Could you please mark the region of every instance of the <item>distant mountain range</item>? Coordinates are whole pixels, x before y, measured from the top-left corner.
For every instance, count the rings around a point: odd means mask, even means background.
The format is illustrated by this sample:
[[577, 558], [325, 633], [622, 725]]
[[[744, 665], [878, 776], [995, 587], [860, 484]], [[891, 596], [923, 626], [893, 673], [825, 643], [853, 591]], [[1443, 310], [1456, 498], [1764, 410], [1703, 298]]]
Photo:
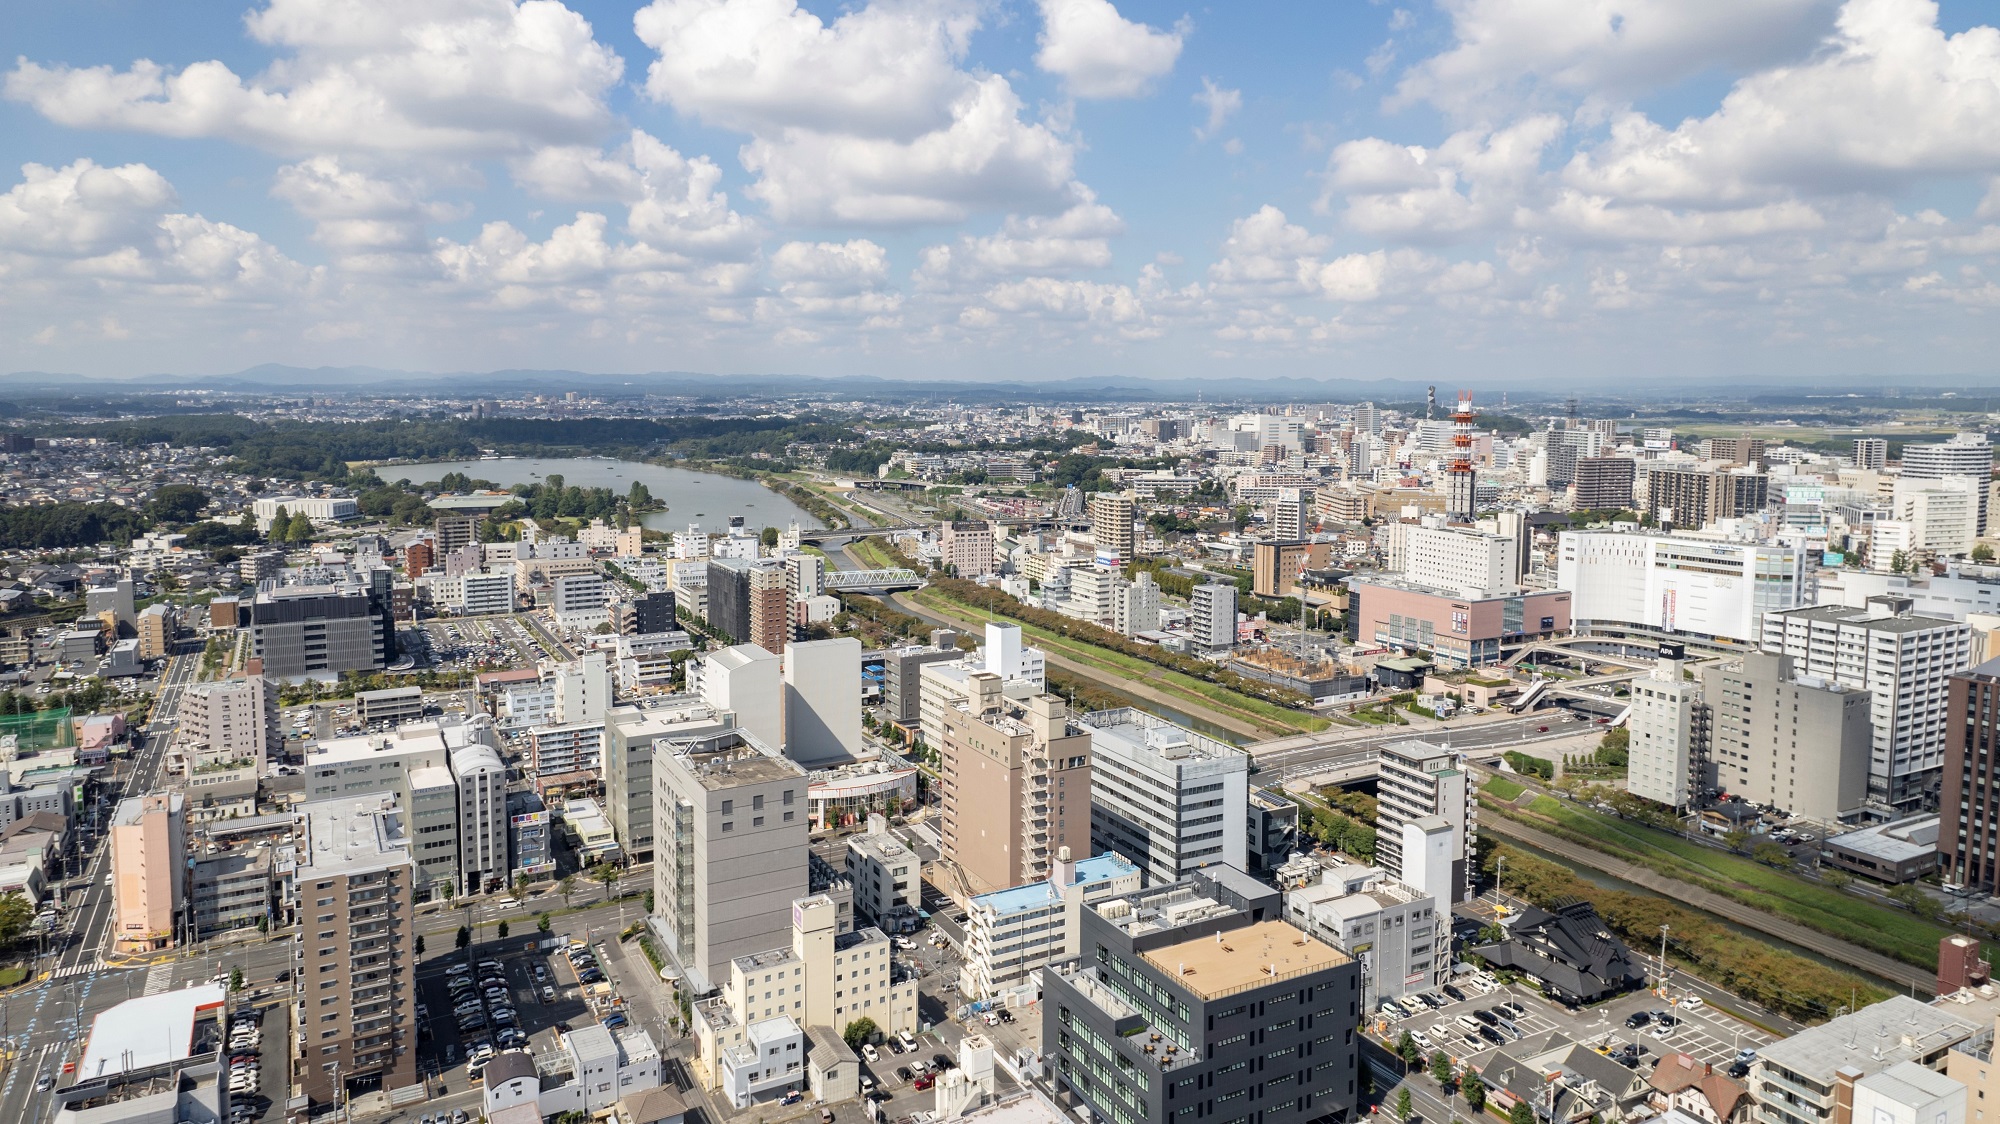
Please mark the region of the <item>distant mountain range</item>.
[[[1046, 381], [937, 379], [913, 380], [861, 375], [838, 377], [773, 374], [713, 374], [677, 371], [624, 374], [518, 369], [483, 372], [420, 372], [355, 366], [308, 368], [266, 363], [226, 375], [150, 374], [119, 379], [27, 370], [0, 376], [0, 393], [18, 396], [136, 394], [203, 391], [248, 394], [394, 393], [508, 397], [523, 392], [575, 392], [615, 396], [647, 393], [733, 399], [809, 395], [839, 399], [967, 401], [1039, 401], [1053, 403], [1169, 401], [1421, 401], [1431, 383], [1408, 379], [1278, 378], [1174, 379], [1111, 375]], [[1614, 387], [1597, 377], [1473, 381], [1482, 409], [1492, 410], [1503, 389], [1511, 401], [1549, 401], [1573, 394], [1596, 400], [1629, 396], [1744, 399], [1767, 393], [1795, 395], [1808, 388], [1827, 393], [1876, 397], [1888, 386], [1913, 399], [1947, 392], [2000, 387], [2000, 373], [1979, 375], [1910, 377], [1895, 376], [1817, 376], [1792, 379], [1708, 377], [1649, 381], [1620, 380]], [[1460, 386], [1440, 378], [1435, 384], [1442, 405], [1451, 402]]]

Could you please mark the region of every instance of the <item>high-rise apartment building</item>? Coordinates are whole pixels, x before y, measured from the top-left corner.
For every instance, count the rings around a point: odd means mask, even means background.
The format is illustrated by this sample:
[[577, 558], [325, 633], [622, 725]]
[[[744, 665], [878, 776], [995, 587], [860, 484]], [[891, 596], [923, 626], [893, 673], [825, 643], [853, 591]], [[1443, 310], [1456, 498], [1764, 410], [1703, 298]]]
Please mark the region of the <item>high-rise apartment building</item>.
[[125, 798], [115, 807], [110, 828], [113, 871], [114, 941], [119, 952], [144, 952], [173, 946], [186, 924], [187, 879], [185, 798], [178, 790]]
[[791, 902], [808, 894], [807, 778], [800, 766], [741, 728], [675, 743], [674, 752], [654, 754], [654, 871], [655, 911], [650, 923], [685, 974], [689, 991], [699, 995], [728, 980], [731, 960], [786, 944], [789, 935]]
[[1880, 472], [1886, 468], [1888, 459], [1888, 441], [1883, 438], [1857, 438], [1853, 444], [1852, 458], [1856, 467], [1865, 470]]
[[1054, 1081], [1088, 1107], [1094, 1119], [1122, 1124], [1206, 1120], [1291, 1124], [1346, 1119], [1359, 1103], [1357, 1078], [1360, 969], [1354, 958], [1285, 921], [1279, 893], [1228, 867], [1217, 867], [1175, 884], [1087, 904], [1081, 913], [1077, 957], [1053, 964], [1043, 974], [1042, 1043], [1053, 1056]]
[[300, 925], [293, 978], [298, 1034], [296, 1078], [313, 1104], [343, 1103], [357, 1092], [379, 1090], [392, 1093], [418, 1083], [412, 861], [406, 813], [382, 795], [308, 802], [300, 808], [303, 833], [296, 879]]
[[1699, 529], [1723, 519], [1737, 518], [1763, 510], [1769, 501], [1769, 477], [1762, 473], [1673, 469], [1658, 469], [1648, 473], [1647, 513], [1661, 524], [1684, 529]]
[[178, 713], [176, 748], [192, 768], [229, 762], [252, 762], [260, 773], [272, 752], [283, 747], [277, 686], [263, 676], [244, 677], [190, 685], [183, 693]]
[[1978, 501], [1978, 534], [1985, 535], [1989, 527], [1988, 493], [1993, 474], [1993, 450], [1983, 433], [1959, 433], [1946, 443], [1909, 445], [1904, 447], [1898, 470], [1900, 476], [1911, 479], [1939, 480], [1954, 477], [1969, 477], [1974, 480]]
[[1296, 540], [1304, 537], [1310, 527], [1311, 505], [1306, 492], [1298, 488], [1280, 488], [1277, 499], [1272, 503], [1272, 521], [1273, 535], [1279, 540]]
[[940, 524], [938, 539], [939, 547], [939, 564], [955, 577], [974, 578], [993, 572], [995, 560], [993, 524], [982, 520], [948, 520]]
[[733, 712], [736, 725], [749, 731], [763, 746], [783, 747], [785, 707], [780, 656], [752, 644], [739, 644], [702, 657], [695, 694], [717, 712]]
[[1476, 839], [1477, 821], [1474, 788], [1470, 785], [1461, 753], [1416, 739], [1384, 745], [1379, 754], [1380, 776], [1378, 784], [1377, 861], [1388, 876], [1430, 892], [1434, 879], [1421, 878], [1412, 869], [1414, 856], [1406, 854], [1405, 826], [1433, 817], [1443, 820], [1451, 832], [1447, 857], [1450, 863], [1449, 901], [1439, 900], [1442, 909], [1467, 899], [1469, 883], [1467, 864]]
[[1938, 794], [1949, 731], [1948, 699], [1951, 677], [1971, 665], [1971, 627], [1964, 622], [1915, 612], [1908, 597], [1870, 597], [1864, 607], [1819, 606], [1765, 615], [1762, 650], [1789, 656], [1799, 674], [1869, 692], [1873, 747], [1869, 769], [1869, 797], [1900, 809], [1930, 807]]
[[794, 635], [793, 615], [791, 611], [789, 572], [780, 564], [761, 560], [748, 574], [748, 642], [776, 653], [781, 652]]
[[1869, 794], [1868, 762], [1870, 756], [1869, 693], [1797, 671], [1792, 657], [1770, 653], [1746, 653], [1734, 662], [1702, 668], [1703, 694], [1709, 709], [1707, 762], [1716, 792], [1736, 795], [1753, 804], [1774, 807], [1817, 823], [1834, 824], [1858, 811]]
[[1574, 493], [1573, 508], [1582, 511], [1601, 511], [1631, 509], [1634, 504], [1634, 488], [1636, 480], [1636, 462], [1628, 457], [1600, 456], [1577, 459], [1572, 485]]
[[1258, 597], [1279, 598], [1297, 595], [1300, 575], [1308, 569], [1327, 565], [1331, 558], [1331, 544], [1281, 538], [1255, 542], [1252, 548], [1252, 592]]
[[1735, 465], [1764, 467], [1767, 450], [1767, 445], [1764, 439], [1745, 435], [1736, 437], [1716, 437], [1709, 440], [1709, 458]]
[[134, 620], [139, 643], [138, 654], [140, 659], [146, 660], [161, 658], [169, 654], [172, 648], [177, 627], [177, 622], [172, 606], [165, 603], [156, 603], [139, 612]]
[[621, 605], [616, 624], [619, 632], [624, 635], [650, 635], [678, 629], [675, 598], [672, 592], [663, 590], [645, 593]]
[[1658, 663], [1650, 673], [1634, 680], [1630, 688], [1628, 792], [1678, 810], [1702, 794], [1695, 789], [1696, 769], [1704, 747], [1705, 716], [1699, 683], [1688, 678], [1684, 646], [1671, 643], [1661, 645]]
[[1161, 589], [1151, 573], [1141, 571], [1128, 582], [1122, 584], [1114, 593], [1114, 629], [1122, 635], [1130, 637], [1159, 629], [1161, 622]]
[[459, 512], [441, 511], [437, 513], [434, 531], [437, 556], [447, 556], [467, 545], [479, 542], [478, 529], [482, 517]]
[[1134, 559], [1136, 506], [1134, 497], [1128, 493], [1095, 493], [1089, 499], [1089, 515], [1097, 563], [1121, 568]]
[[1212, 582], [1192, 587], [1188, 633], [1190, 644], [1200, 654], [1222, 654], [1233, 650], [1236, 640], [1237, 610], [1237, 587], [1231, 583]]
[[1170, 884], [1203, 867], [1220, 864], [1246, 870], [1249, 756], [1241, 750], [1197, 734], [1142, 711], [1128, 708], [1088, 713], [1081, 720], [1090, 730], [1090, 841], [1092, 853], [1117, 852], [1141, 867], [1148, 885]]
[[1091, 732], [1072, 720], [1062, 699], [1041, 693], [1018, 703], [1003, 694], [1003, 678], [994, 672], [979, 671], [968, 676], [968, 698], [943, 709], [941, 742], [942, 853], [963, 872], [973, 892], [985, 892], [1047, 878], [1051, 859], [1065, 846], [1074, 854], [1088, 853], [1091, 825]]
[[1946, 719], [1947, 748], [1940, 799], [1941, 824], [1937, 841], [1939, 865], [1946, 879], [1988, 895], [2000, 894], [2000, 786], [2000, 659], [1993, 659], [1952, 676]]
[[921, 669], [926, 664], [961, 660], [965, 653], [954, 646], [947, 648], [919, 645], [911, 645], [882, 652], [884, 664], [883, 714], [890, 721], [905, 726], [917, 724], [921, 711]]

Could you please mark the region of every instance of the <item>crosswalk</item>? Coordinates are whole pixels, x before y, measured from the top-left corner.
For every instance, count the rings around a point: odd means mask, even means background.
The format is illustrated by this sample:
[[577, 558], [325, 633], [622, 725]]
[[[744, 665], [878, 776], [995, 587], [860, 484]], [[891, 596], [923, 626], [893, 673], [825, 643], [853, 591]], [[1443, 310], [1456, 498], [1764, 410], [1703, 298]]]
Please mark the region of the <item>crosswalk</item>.
[[90, 961], [56, 968], [50, 974], [51, 979], [64, 979], [85, 975], [106, 969], [107, 966], [101, 957]]
[[174, 966], [172, 962], [166, 962], [149, 967], [143, 989], [143, 995], [154, 995], [165, 991], [171, 986]]

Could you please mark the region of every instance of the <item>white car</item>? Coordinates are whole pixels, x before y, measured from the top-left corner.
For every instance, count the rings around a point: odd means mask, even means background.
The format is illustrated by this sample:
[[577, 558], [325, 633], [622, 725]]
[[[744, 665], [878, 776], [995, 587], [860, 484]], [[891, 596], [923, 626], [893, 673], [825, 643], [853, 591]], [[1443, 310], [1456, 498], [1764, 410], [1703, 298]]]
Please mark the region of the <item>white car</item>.
[[879, 1053], [872, 1044], [864, 1044], [863, 1049], [863, 1055], [867, 1062], [872, 1065], [879, 1061]]
[[1690, 994], [1679, 999], [1676, 1005], [1685, 1010], [1699, 1010], [1705, 1005], [1705, 1001], [1699, 996]]

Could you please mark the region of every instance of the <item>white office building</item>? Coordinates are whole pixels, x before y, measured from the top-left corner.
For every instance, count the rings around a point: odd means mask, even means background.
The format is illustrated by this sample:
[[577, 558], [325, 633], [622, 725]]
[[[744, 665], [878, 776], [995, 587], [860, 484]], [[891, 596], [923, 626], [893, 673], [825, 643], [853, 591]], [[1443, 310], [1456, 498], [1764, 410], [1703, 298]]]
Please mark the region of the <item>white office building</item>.
[[1441, 590], [1472, 591], [1481, 596], [1514, 591], [1520, 587], [1519, 555], [1513, 538], [1466, 527], [1396, 523], [1390, 527], [1391, 539], [1401, 538], [1401, 571], [1406, 580]]
[[1571, 616], [1578, 633], [1632, 637], [1652, 637], [1725, 647], [1755, 646], [1761, 638], [1763, 614], [1799, 608], [1808, 598], [1805, 549], [1792, 545], [1742, 542], [1688, 535], [1668, 535], [1636, 531], [1565, 531], [1559, 537], [1557, 587], [1571, 594]]
[[1631, 682], [1627, 728], [1629, 736], [1627, 790], [1634, 795], [1676, 809], [1688, 807], [1694, 796], [1692, 776], [1701, 741], [1702, 710], [1700, 685], [1686, 676], [1687, 665], [1680, 644], [1662, 644], [1659, 661], [1650, 673]]
[[1983, 433], [1959, 433], [1946, 443], [1907, 445], [1902, 452], [1898, 473], [1903, 479], [1942, 480], [1956, 477], [1969, 478], [1975, 482], [1977, 509], [1976, 533], [1984, 535], [1989, 528], [1988, 487], [1993, 475], [1993, 450]]
[[1907, 597], [1872, 597], [1863, 608], [1818, 606], [1765, 617], [1762, 650], [1789, 655], [1798, 674], [1870, 692], [1873, 739], [1868, 785], [1870, 800], [1900, 807], [1928, 806], [1939, 789], [1949, 726], [1947, 707], [1950, 676], [1972, 665], [1972, 629], [1964, 622], [1916, 613]]
[[1321, 882], [1285, 892], [1285, 917], [1298, 928], [1354, 956], [1362, 964], [1362, 1012], [1367, 1015], [1378, 1002], [1429, 991], [1448, 983], [1451, 966], [1449, 912], [1441, 913], [1436, 900], [1372, 867], [1340, 866], [1324, 872]]
[[1143, 879], [1140, 869], [1121, 855], [1108, 853], [1077, 861], [1061, 853], [1052, 863], [1049, 879], [974, 896], [967, 905], [965, 960], [961, 966], [960, 991], [969, 998], [990, 999], [1031, 982], [1032, 974], [1047, 964], [1079, 955], [1080, 910], [1089, 905], [1141, 890]]
[[786, 643], [783, 664], [785, 754], [809, 768], [825, 768], [858, 760], [863, 756], [861, 689], [861, 645], [858, 639], [846, 638]]
[[1196, 586], [1192, 590], [1188, 634], [1190, 644], [1198, 654], [1221, 655], [1233, 650], [1236, 638], [1237, 608], [1237, 586], [1228, 583], [1212, 582]]
[[[690, 667], [692, 692], [717, 711], [731, 711], [737, 715], [737, 724], [752, 734], [762, 744], [776, 748], [784, 745], [785, 697], [778, 656], [754, 644], [740, 644], [708, 654]], [[859, 696], [858, 672], [854, 689]]]
[[1142, 711], [1125, 708], [1078, 715], [1091, 734], [1091, 848], [1098, 853], [1117, 852], [1140, 866], [1150, 886], [1170, 885], [1201, 868], [1219, 863], [1246, 870], [1249, 756], [1239, 749], [1189, 731]]

